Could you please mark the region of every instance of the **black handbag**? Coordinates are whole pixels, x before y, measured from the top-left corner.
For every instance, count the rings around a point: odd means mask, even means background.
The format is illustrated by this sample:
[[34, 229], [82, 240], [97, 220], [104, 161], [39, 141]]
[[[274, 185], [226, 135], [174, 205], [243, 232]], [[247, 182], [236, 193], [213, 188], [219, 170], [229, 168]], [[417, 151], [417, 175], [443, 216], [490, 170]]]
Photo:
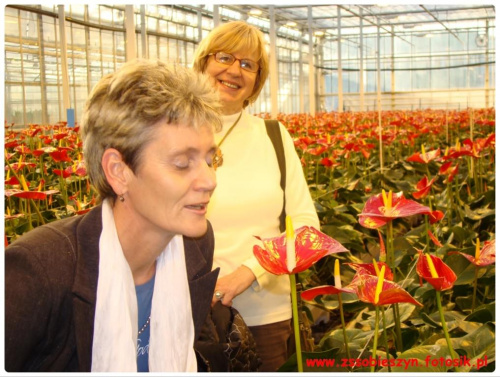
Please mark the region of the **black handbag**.
[[227, 307], [218, 302], [213, 307], [197, 341], [195, 343], [195, 348], [198, 358], [198, 368], [200, 372], [257, 372], [261, 362], [256, 350], [256, 344], [251, 332], [238, 311], [232, 307]]

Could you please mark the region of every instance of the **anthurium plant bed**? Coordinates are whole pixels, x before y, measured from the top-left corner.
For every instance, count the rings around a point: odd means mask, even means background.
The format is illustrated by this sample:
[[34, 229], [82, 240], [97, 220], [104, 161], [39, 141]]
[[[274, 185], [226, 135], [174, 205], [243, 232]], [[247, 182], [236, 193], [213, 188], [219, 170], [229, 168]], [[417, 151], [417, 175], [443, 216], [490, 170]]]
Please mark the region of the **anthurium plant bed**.
[[[299, 283], [305, 308], [315, 306], [331, 313], [327, 328], [313, 324], [313, 328], [321, 328], [321, 336], [315, 336], [314, 350], [292, 356], [281, 370], [311, 372], [460, 372], [493, 372], [495, 366], [495, 108], [484, 109], [363, 112], [300, 114], [280, 114], [278, 118], [286, 126], [293, 138], [320, 219], [321, 229], [306, 231], [320, 238], [319, 231], [333, 239], [336, 252], [300, 242], [300, 229], [295, 230], [298, 258], [291, 271], [287, 263], [286, 237], [274, 240], [255, 239], [261, 264], [294, 276], [293, 283]], [[6, 123], [4, 144], [5, 194], [5, 242], [6, 246], [28, 230], [57, 219], [83, 214], [98, 202], [87, 176], [77, 127], [71, 128], [64, 123], [53, 125], [30, 125], [21, 131]]]

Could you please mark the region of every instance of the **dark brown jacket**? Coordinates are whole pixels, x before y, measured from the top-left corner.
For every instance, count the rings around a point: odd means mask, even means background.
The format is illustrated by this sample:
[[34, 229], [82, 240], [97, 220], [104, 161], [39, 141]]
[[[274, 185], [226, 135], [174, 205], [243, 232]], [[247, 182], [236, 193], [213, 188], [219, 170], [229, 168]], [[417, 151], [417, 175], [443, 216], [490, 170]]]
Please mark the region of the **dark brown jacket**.
[[[5, 258], [5, 369], [10, 372], [33, 371], [45, 372], [56, 371], [71, 371], [90, 372], [99, 260], [99, 240], [102, 229], [101, 205], [84, 215], [54, 222], [30, 231], [6, 249]], [[212, 228], [209, 223], [207, 235], [197, 239], [184, 237], [187, 270], [196, 340], [208, 314], [219, 269], [212, 271], [214, 241]], [[170, 287], [174, 293], [176, 287]]]

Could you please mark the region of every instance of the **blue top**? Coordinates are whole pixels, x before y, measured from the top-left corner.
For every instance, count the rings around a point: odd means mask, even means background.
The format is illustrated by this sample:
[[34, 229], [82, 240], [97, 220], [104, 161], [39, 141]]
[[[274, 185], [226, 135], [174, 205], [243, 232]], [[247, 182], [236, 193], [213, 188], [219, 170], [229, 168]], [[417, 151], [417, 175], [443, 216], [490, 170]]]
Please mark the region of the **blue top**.
[[[146, 323], [151, 313], [152, 300], [155, 280], [155, 276], [144, 284], [135, 286], [138, 306], [138, 331], [140, 331]], [[149, 372], [149, 365], [148, 361], [149, 355], [150, 325], [149, 323], [142, 333], [138, 336], [137, 343], [137, 372]]]

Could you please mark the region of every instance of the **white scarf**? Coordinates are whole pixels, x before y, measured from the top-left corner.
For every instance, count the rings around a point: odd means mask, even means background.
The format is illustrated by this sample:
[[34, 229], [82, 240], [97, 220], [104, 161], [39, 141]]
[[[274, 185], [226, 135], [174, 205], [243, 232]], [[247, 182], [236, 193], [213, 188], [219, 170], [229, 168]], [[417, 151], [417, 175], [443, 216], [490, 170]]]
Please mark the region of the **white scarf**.
[[[117, 234], [111, 205], [106, 199], [102, 206], [102, 220], [103, 226], [99, 246], [99, 270], [92, 352], [92, 372], [137, 372], [137, 365], [138, 308], [134, 282], [130, 268], [124, 256]], [[149, 370], [153, 372], [197, 372], [197, 363], [193, 347], [194, 337], [194, 329], [189, 288], [186, 269], [183, 239], [181, 235], [176, 235], [157, 259], [155, 281], [150, 323]]]

